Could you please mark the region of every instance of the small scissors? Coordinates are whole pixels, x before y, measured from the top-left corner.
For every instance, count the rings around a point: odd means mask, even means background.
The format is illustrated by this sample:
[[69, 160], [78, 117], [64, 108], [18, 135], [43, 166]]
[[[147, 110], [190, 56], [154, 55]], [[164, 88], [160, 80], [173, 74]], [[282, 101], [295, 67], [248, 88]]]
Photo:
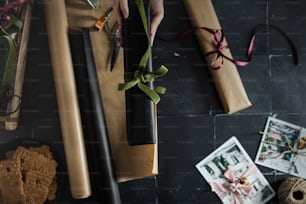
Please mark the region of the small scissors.
[[113, 10], [113, 8], [109, 8], [111, 9], [108, 9], [105, 16], [103, 16], [96, 22], [95, 26], [98, 30], [102, 30], [103, 27], [105, 27], [106, 32], [109, 37], [113, 42], [113, 50], [111, 60], [111, 66], [110, 70], [112, 71], [114, 67], [118, 57], [120, 48], [120, 38], [117, 36], [119, 31], [119, 26], [117, 22], [113, 29], [110, 28], [109, 23], [109, 18], [111, 17]]
[[100, 7], [100, 2], [97, 0], [87, 0], [87, 2], [93, 9], [98, 10]]

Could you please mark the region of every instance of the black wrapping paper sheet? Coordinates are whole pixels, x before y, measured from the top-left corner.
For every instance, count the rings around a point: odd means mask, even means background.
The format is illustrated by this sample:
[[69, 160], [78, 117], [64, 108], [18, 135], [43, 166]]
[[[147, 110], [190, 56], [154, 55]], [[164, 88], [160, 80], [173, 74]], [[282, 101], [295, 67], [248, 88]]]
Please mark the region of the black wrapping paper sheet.
[[[156, 134], [155, 108], [155, 104], [138, 88], [134, 87], [126, 91], [126, 106], [127, 128], [127, 137], [129, 145], [156, 144]], [[133, 0], [129, 0], [129, 17], [123, 20], [123, 35], [124, 57], [124, 70], [128, 73], [133, 73], [138, 67], [139, 63], [149, 44], [138, 9]], [[149, 4], [147, 0], [144, 0], [148, 22], [150, 26], [150, 15]], [[152, 58], [150, 53], [147, 67], [149, 71], [152, 71]], [[153, 88], [153, 82], [148, 82], [147, 85], [151, 88]]]
[[117, 183], [115, 179], [113, 168], [111, 151], [108, 139], [108, 134], [104, 116], [103, 106], [101, 98], [95, 65], [88, 30], [84, 30], [83, 32], [73, 32], [69, 33], [70, 46], [72, 55], [72, 57], [77, 85], [78, 96], [81, 112], [82, 122], [85, 138], [87, 151], [90, 158], [88, 158], [91, 175], [91, 180], [94, 185], [93, 189], [95, 195], [101, 203], [120, 204], [121, 202], [120, 195]]

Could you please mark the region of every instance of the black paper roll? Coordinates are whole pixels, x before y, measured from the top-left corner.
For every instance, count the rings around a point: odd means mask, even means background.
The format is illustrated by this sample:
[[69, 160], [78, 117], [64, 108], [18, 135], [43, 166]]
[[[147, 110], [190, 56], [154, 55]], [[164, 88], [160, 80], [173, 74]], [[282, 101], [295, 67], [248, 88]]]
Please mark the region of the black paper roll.
[[91, 171], [92, 172], [91, 179], [95, 185], [94, 192], [101, 203], [120, 204], [121, 202], [118, 185], [115, 179], [113, 168], [112, 159], [106, 124], [104, 114], [98, 79], [88, 30], [83, 30], [83, 33], [69, 33], [71, 51], [74, 65], [76, 79], [80, 105], [81, 107], [82, 121], [85, 132], [85, 141], [87, 141], [87, 151], [91, 157], [89, 160]]
[[[126, 108], [127, 130], [127, 140], [130, 145], [152, 144], [156, 143], [156, 136], [154, 104], [142, 91], [135, 87], [134, 87], [126, 91]], [[137, 7], [133, 0], [129, 0], [129, 17], [123, 20], [123, 35], [124, 57], [124, 70], [128, 73], [134, 73], [137, 69], [141, 59], [150, 44], [146, 35], [140, 15]], [[149, 4], [147, 0], [144, 0], [145, 7], [147, 11], [148, 26], [150, 24], [150, 15]], [[149, 71], [152, 71], [152, 58], [150, 53], [147, 67]], [[151, 88], [153, 88], [153, 83], [148, 81], [147, 85]]]

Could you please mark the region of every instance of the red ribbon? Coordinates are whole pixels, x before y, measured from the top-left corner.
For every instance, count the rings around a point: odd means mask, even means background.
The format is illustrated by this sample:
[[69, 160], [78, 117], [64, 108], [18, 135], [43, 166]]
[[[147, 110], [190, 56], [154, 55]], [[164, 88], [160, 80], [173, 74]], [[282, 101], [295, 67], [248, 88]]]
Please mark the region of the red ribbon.
[[[204, 55], [206, 56], [214, 54], [217, 54], [216, 58], [210, 65], [212, 69], [217, 70], [221, 68], [224, 64], [224, 58], [230, 61], [236, 65], [239, 66], [245, 66], [249, 64], [251, 60], [253, 53], [254, 46], [256, 33], [266, 29], [269, 28], [267, 27], [272, 28], [277, 31], [282, 35], [283, 35], [288, 42], [293, 52], [294, 62], [295, 65], [299, 64], [298, 63], [298, 54], [297, 49], [294, 43], [284, 31], [278, 27], [274, 25], [269, 24], [258, 24], [254, 29], [251, 34], [251, 36], [247, 52], [247, 60], [245, 61], [240, 61], [233, 59], [229, 57], [224, 54], [223, 53], [224, 50], [229, 49], [229, 47], [225, 42], [225, 38], [224, 33], [222, 29], [213, 29], [206, 27], [195, 27], [187, 30], [181, 33], [172, 39], [168, 40], [162, 39], [160, 40], [169, 41], [177, 41], [182, 39], [197, 30], [200, 29], [204, 30], [212, 34], [213, 38], [213, 41], [215, 50], [209, 52]], [[220, 57], [221, 61], [218, 65], [217, 63]]]
[[11, 17], [10, 18], [9, 10], [15, 7], [28, 1], [30, 0], [17, 0], [12, 2], [11, 2], [5, 5], [4, 7], [0, 8], [0, 13], [2, 13], [2, 17], [4, 18], [4, 22], [0, 25], [2, 28], [5, 28], [8, 23], [9, 22]]
[[257, 166], [253, 165], [248, 168], [248, 169], [241, 177], [237, 179], [234, 174], [231, 170], [227, 170], [223, 175], [226, 180], [227, 181], [221, 182], [223, 183], [217, 182], [213, 182], [211, 183], [212, 191], [216, 193], [220, 198], [222, 201], [226, 195], [228, 195], [229, 192], [232, 193], [231, 202], [231, 204], [237, 204], [241, 203], [241, 197], [242, 195], [246, 196], [249, 195], [252, 190], [252, 186], [248, 184], [243, 184], [241, 181], [242, 178], [246, 178], [255, 173], [258, 171]]

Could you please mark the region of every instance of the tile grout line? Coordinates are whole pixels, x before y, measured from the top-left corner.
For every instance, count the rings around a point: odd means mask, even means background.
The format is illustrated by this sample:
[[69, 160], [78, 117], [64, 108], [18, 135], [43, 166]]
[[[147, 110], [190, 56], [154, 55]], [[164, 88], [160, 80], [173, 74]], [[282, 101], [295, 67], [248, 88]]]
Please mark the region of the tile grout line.
[[155, 194], [156, 192], [155, 199], [155, 203], [158, 204], [159, 204], [159, 188], [157, 176], [154, 177], [154, 181], [155, 187], [154, 185], [155, 189]]
[[[272, 75], [271, 58], [272, 56], [270, 54], [270, 42], [269, 29], [267, 29], [267, 48], [268, 62], [269, 78], [270, 96], [270, 101], [269, 105], [270, 115], [272, 115], [272, 108], [273, 110], [272, 101], [272, 86], [271, 88], [272, 83], [271, 78], [272, 80]], [[265, 1], [267, 2], [266, 11], [266, 24], [268, 25], [270, 24], [269, 17], [269, 0]]]
[[213, 119], [213, 149], [216, 149], [216, 144], [217, 146], [216, 142], [217, 144], [216, 139], [217, 139], [216, 136], [216, 119], [218, 115], [215, 115]]

